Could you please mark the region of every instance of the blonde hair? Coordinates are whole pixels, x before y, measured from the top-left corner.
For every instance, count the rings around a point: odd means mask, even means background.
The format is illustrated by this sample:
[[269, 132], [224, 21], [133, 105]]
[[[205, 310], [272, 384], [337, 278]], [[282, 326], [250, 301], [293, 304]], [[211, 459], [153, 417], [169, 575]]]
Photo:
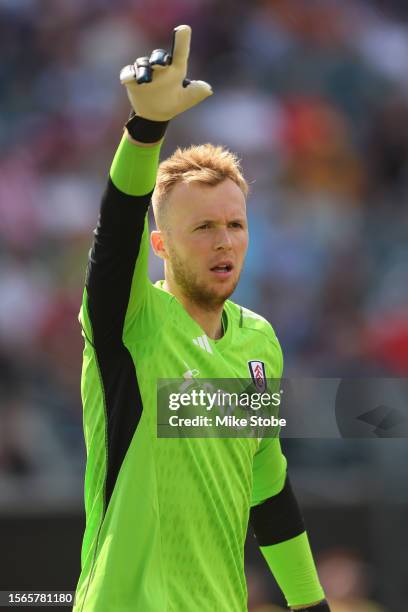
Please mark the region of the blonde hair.
[[245, 197], [248, 195], [249, 187], [242, 173], [239, 158], [226, 148], [208, 143], [201, 145], [193, 145], [187, 148], [179, 148], [168, 158], [159, 165], [155, 188], [152, 198], [154, 214], [157, 226], [163, 230], [165, 223], [165, 215], [166, 201], [173, 187], [179, 182], [188, 183], [197, 183], [209, 186], [216, 186], [228, 177], [241, 189]]

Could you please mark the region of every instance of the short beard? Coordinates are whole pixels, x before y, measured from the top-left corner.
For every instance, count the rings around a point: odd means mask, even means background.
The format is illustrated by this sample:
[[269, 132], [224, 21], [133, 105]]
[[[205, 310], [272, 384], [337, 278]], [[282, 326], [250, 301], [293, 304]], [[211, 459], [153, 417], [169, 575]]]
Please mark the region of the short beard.
[[214, 311], [224, 304], [227, 299], [232, 295], [238, 283], [238, 278], [231, 289], [227, 290], [223, 295], [219, 294], [204, 286], [199, 284], [191, 271], [187, 269], [183, 262], [173, 249], [169, 249], [170, 259], [170, 265], [171, 273], [175, 282], [182, 292], [184, 296], [197, 305], [207, 311]]

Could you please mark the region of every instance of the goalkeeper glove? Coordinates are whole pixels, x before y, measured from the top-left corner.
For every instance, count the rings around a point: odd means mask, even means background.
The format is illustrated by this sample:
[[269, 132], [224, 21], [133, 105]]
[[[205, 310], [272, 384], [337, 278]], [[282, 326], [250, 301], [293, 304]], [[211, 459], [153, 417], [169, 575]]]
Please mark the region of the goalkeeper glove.
[[149, 57], [138, 58], [134, 64], [124, 67], [120, 74], [121, 83], [125, 85], [131, 105], [138, 116], [154, 121], [165, 122], [202, 101], [213, 93], [210, 85], [203, 81], [186, 79], [191, 36], [191, 28], [185, 24], [174, 29], [172, 50], [170, 54], [161, 49], [153, 51]]

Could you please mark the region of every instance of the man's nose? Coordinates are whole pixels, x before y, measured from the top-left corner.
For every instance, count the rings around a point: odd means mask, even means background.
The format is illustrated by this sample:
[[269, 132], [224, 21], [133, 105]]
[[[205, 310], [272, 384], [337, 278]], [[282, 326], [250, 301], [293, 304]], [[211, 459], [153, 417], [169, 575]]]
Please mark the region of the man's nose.
[[216, 234], [215, 247], [214, 245], [215, 250], [227, 250], [231, 249], [232, 245], [231, 237], [227, 228], [220, 228]]

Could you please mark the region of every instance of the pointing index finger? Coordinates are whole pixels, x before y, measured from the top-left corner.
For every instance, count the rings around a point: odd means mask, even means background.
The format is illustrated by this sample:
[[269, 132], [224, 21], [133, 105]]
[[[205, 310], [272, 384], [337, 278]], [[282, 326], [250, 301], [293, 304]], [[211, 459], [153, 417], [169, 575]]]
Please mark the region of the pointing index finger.
[[172, 64], [179, 68], [187, 68], [187, 64], [189, 55], [191, 36], [191, 30], [190, 26], [186, 25], [180, 25], [174, 29], [173, 39], [172, 56]]

